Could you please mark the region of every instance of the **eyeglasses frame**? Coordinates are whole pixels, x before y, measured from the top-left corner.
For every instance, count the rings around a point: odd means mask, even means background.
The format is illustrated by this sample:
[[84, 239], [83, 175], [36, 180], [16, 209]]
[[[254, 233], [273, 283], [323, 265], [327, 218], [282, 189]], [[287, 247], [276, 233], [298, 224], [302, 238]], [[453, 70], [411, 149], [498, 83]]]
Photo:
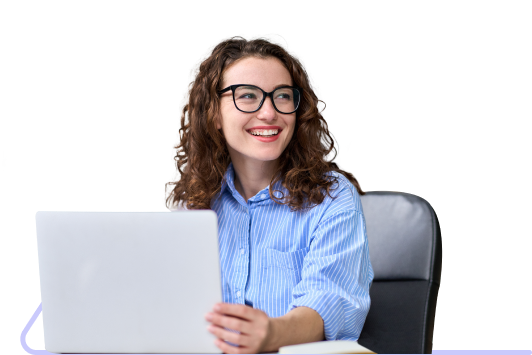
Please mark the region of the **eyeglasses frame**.
[[[220, 95], [230, 90], [232, 91], [233, 101], [236, 109], [242, 112], [247, 113], [252, 113], [256, 112], [260, 110], [266, 98], [266, 97], [270, 97], [273, 106], [276, 111], [282, 114], [291, 114], [297, 111], [299, 107], [301, 99], [301, 95], [302, 89], [298, 87], [294, 86], [283, 86], [276, 88], [271, 92], [266, 92], [258, 86], [249, 84], [235, 84], [237, 85], [232, 85], [225, 88], [217, 92], [220, 94]], [[242, 110], [237, 106], [235, 97], [235, 93], [236, 89], [241, 86], [247, 86], [254, 87], [258, 89], [263, 93], [263, 97], [257, 109], [253, 111], [246, 111]], [[295, 110], [287, 113], [281, 111], [276, 107], [273, 96], [273, 94], [276, 90], [286, 88], [297, 89], [299, 92], [299, 99], [296, 106]]]

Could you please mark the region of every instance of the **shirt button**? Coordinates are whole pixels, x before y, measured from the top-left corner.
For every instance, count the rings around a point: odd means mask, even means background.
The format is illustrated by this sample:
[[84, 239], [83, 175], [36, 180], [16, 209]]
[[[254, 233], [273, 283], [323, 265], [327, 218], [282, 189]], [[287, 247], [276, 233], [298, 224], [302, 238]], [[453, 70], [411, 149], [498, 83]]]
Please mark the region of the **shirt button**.
[[242, 248], [240, 251], [241, 254], [244, 254], [245, 252], [244, 248], [243, 250]]
[[241, 296], [241, 292], [239, 291], [236, 293], [237, 297], [240, 297]]

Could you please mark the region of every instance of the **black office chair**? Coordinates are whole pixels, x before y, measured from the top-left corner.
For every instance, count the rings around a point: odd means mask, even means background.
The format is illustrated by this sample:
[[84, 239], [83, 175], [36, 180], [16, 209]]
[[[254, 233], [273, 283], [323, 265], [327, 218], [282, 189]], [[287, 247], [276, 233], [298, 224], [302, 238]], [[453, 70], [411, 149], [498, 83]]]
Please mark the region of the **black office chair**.
[[428, 202], [414, 195], [396, 192], [368, 192], [361, 198], [366, 222], [370, 256], [375, 275], [370, 292], [371, 300], [371, 307], [359, 340], [360, 344], [378, 353], [431, 353], [436, 304], [441, 275], [442, 249], [440, 228], [436, 214]]

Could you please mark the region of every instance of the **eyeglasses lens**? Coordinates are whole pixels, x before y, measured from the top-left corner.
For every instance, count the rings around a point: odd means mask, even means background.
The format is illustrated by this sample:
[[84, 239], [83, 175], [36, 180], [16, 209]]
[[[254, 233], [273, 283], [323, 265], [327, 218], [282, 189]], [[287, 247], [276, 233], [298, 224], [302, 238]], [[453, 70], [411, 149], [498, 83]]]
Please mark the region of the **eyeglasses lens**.
[[[234, 96], [234, 100], [237, 107], [239, 109], [246, 112], [252, 112], [258, 109], [263, 98], [263, 93], [259, 88], [251, 86], [240, 86], [235, 89]], [[282, 113], [289, 113], [293, 112], [298, 108], [299, 102], [299, 91], [294, 88], [279, 88], [273, 92], [274, 104], [278, 111]]]

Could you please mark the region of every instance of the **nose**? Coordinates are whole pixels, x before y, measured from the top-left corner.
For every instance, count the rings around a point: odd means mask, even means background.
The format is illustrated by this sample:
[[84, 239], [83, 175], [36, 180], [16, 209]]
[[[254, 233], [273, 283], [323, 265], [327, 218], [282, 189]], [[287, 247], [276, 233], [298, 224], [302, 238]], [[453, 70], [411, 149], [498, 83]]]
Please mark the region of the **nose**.
[[276, 118], [277, 114], [270, 97], [266, 97], [261, 108], [260, 109], [257, 113], [257, 118], [263, 120], [273, 120]]

